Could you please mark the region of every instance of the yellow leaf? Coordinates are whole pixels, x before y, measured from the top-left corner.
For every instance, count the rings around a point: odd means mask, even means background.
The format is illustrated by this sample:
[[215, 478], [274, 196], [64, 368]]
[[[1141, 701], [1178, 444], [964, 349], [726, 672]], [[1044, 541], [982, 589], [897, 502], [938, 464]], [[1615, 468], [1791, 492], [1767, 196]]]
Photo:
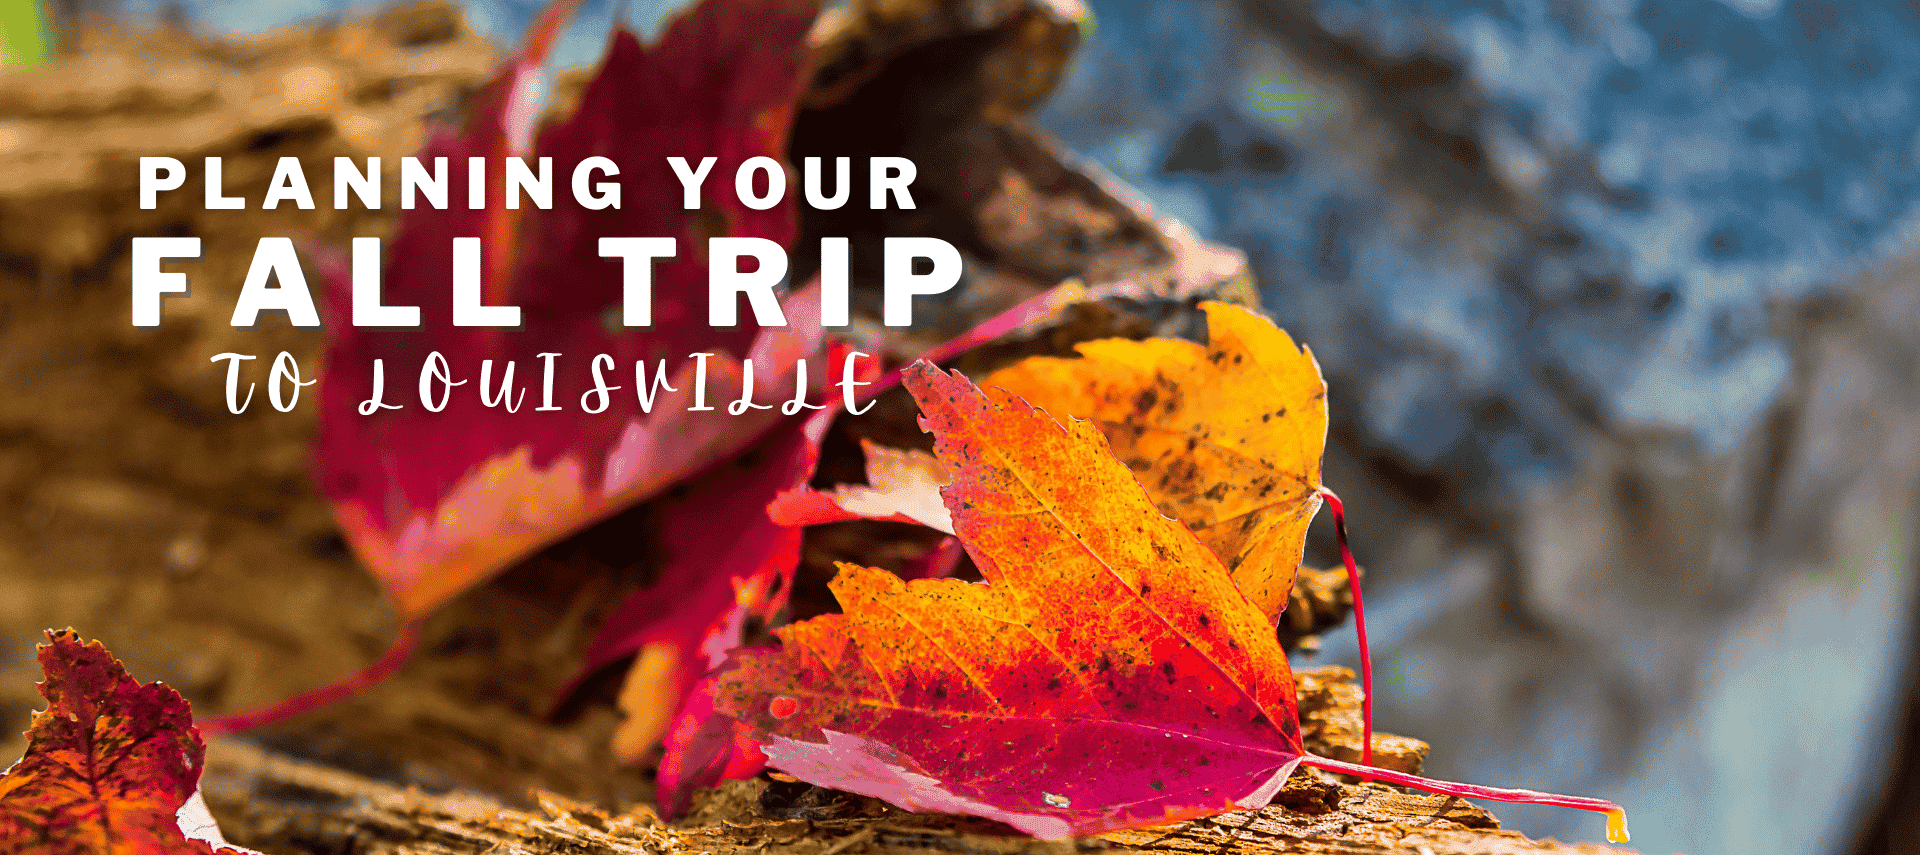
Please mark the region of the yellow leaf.
[[1102, 340], [1077, 345], [1081, 358], [1034, 357], [990, 375], [981, 386], [1004, 388], [1058, 418], [1077, 417], [1091, 420], [1104, 432], [1115, 453], [1144, 485], [1160, 511], [1187, 524], [1226, 564], [1237, 586], [1273, 621], [1283, 610], [1303, 553], [1306, 528], [1320, 504], [1321, 463], [1327, 427], [1326, 387], [1313, 355], [1267, 319], [1237, 305], [1206, 303], [1210, 342], [1204, 346], [1180, 339]]

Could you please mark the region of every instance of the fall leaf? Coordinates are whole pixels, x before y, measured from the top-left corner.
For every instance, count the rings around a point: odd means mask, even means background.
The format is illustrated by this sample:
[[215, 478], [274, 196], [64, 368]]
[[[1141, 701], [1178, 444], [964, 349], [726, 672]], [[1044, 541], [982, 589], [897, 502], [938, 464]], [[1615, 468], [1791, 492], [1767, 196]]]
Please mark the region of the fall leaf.
[[82, 643], [73, 631], [51, 632], [37, 654], [46, 678], [39, 688], [49, 707], [33, 716], [26, 755], [0, 778], [0, 849], [15, 855], [169, 855], [213, 852], [205, 840], [187, 838], [180, 824], [181, 809], [195, 796], [205, 750], [185, 699], [162, 683], [139, 684], [99, 642]]
[[775, 524], [762, 510], [771, 496], [805, 482], [817, 464], [819, 444], [834, 414], [831, 410], [812, 415], [777, 433], [751, 454], [726, 463], [690, 483], [679, 494], [656, 503], [661, 555], [660, 575], [648, 588], [627, 599], [603, 625], [587, 650], [580, 673], [584, 677], [633, 656], [618, 702], [626, 718], [614, 736], [613, 752], [625, 762], [636, 762], [665, 735], [673, 735], [660, 782], [661, 802], [672, 812], [684, 806], [692, 788], [724, 779], [705, 780], [703, 769], [712, 764], [714, 773], [736, 764], [732, 756], [703, 751], [697, 761], [682, 757], [684, 746], [700, 739], [705, 722], [712, 717], [711, 694], [697, 694], [697, 682], [741, 642], [744, 622], [750, 616], [768, 622], [783, 605], [800, 557], [802, 530]]
[[772, 765], [811, 782], [885, 798], [902, 807], [968, 813], [1002, 821], [1040, 837], [1065, 837], [1217, 813], [1234, 804], [1264, 804], [1302, 756], [1288, 663], [1263, 612], [1239, 592], [1218, 558], [1178, 522], [1163, 516], [1091, 422], [1060, 423], [1003, 392], [992, 400], [965, 380], [922, 364], [906, 378], [954, 480], [944, 489], [955, 527], [989, 584], [942, 580], [904, 582], [881, 570], [845, 565], [832, 587], [845, 612], [778, 629], [779, 651], [743, 651], [723, 680], [718, 704], [754, 729]]
[[1305, 530], [1320, 505], [1321, 465], [1327, 427], [1326, 387], [1312, 353], [1265, 318], [1240, 306], [1206, 303], [1210, 341], [1205, 345], [1174, 339], [1092, 341], [1075, 346], [1081, 358], [1034, 357], [993, 373], [981, 385], [1006, 389], [1058, 418], [1088, 418], [1101, 428], [1119, 459], [1134, 471], [1162, 512], [1184, 522], [1225, 562], [1238, 586], [1274, 622], [1282, 611], [1303, 555]]
[[1208, 345], [1173, 339], [1094, 341], [1077, 346], [1081, 359], [1034, 357], [990, 375], [986, 384], [1001, 387], [1060, 417], [1089, 418], [1099, 425], [1117, 456], [1136, 473], [1161, 511], [1186, 523], [1225, 563], [1239, 588], [1276, 624], [1286, 607], [1303, 556], [1306, 528], [1324, 499], [1331, 503], [1353, 598], [1353, 612], [1361, 656], [1364, 693], [1363, 763], [1371, 762], [1373, 729], [1372, 667], [1358, 571], [1347, 544], [1343, 511], [1336, 496], [1320, 484], [1327, 425], [1326, 387], [1314, 357], [1269, 320], [1243, 307], [1207, 302]]
[[741, 723], [715, 709], [715, 696], [719, 686], [718, 673], [708, 673], [700, 678], [688, 693], [665, 738], [665, 749], [657, 775], [657, 797], [663, 817], [671, 821], [684, 817], [691, 808], [693, 792], [729, 781], [754, 777], [766, 768], [766, 758], [758, 743]]
[[[420, 615], [539, 548], [750, 447], [780, 421], [779, 410], [691, 411], [697, 351], [714, 353], [705, 368], [711, 388], [738, 390], [749, 368], [762, 396], [794, 389], [799, 359], [819, 353], [821, 338], [816, 289], [798, 293], [785, 304], [787, 327], [714, 329], [705, 324], [705, 239], [711, 236], [761, 237], [787, 245], [797, 228], [792, 202], [757, 211], [726, 192], [709, 193], [707, 210], [685, 211], [667, 156], [716, 155], [713, 175], [726, 176], [754, 155], [779, 158], [810, 61], [805, 37], [818, 10], [818, 0], [705, 0], [674, 18], [651, 49], [623, 28], [572, 116], [535, 137], [527, 83], [572, 3], [552, 5], [525, 50], [491, 87], [466, 131], [434, 138], [422, 158], [510, 154], [553, 157], [557, 176], [588, 156], [608, 156], [619, 165], [622, 206], [590, 211], [570, 194], [557, 194], [551, 209], [416, 209], [404, 213], [386, 254], [384, 293], [387, 304], [422, 306], [422, 328], [394, 330], [350, 325], [351, 287], [338, 263], [328, 285], [332, 311], [314, 468], [350, 542], [410, 618]], [[390, 377], [412, 378], [436, 351], [460, 373], [491, 359], [497, 372], [513, 364], [528, 398], [517, 413], [481, 403], [481, 377], [467, 377], [440, 413], [418, 405], [361, 415], [356, 409], [372, 396], [372, 365], [382, 359]], [[598, 254], [600, 236], [676, 236], [682, 251], [654, 266], [652, 327], [608, 329], [623, 296], [621, 265]], [[452, 326], [450, 280], [454, 236], [483, 237], [486, 301], [521, 306], [522, 328], [511, 330]], [[661, 390], [648, 412], [630, 388], [611, 396], [605, 412], [584, 415], [577, 406], [593, 383], [586, 362], [601, 353], [613, 358], [615, 384], [631, 386], [639, 359], [648, 382], [662, 369], [674, 391]], [[537, 408], [543, 352], [576, 360], [556, 371], [555, 411]], [[450, 169], [450, 199], [467, 198], [467, 170]], [[489, 199], [501, 199], [503, 174], [487, 175]], [[496, 373], [489, 394], [506, 382]]]
[[[785, 604], [800, 557], [802, 530], [775, 522], [763, 510], [771, 498], [804, 484], [817, 468], [821, 444], [840, 407], [832, 405], [809, 416], [789, 418], [759, 446], [740, 457], [712, 467], [654, 507], [663, 558], [656, 581], [627, 598], [595, 634], [579, 668], [558, 695], [557, 707], [566, 707], [589, 677], [631, 658], [617, 704], [627, 717], [614, 735], [612, 750], [622, 760], [634, 763], [665, 736], [666, 750], [658, 776], [659, 800], [667, 817], [677, 817], [687, 808], [694, 789], [756, 774], [764, 766], [762, 754], [730, 718], [714, 716], [711, 673], [742, 640], [747, 618], [769, 623]], [[879, 366], [866, 359], [836, 373], [858, 384], [872, 384]], [[836, 344], [830, 349], [829, 364], [843, 367], [851, 351]]]
[[721, 677], [715, 705], [750, 728], [771, 765], [812, 783], [883, 798], [905, 809], [962, 813], [998, 820], [1037, 836], [1055, 838], [1152, 825], [1266, 804], [1299, 764], [1457, 796], [1562, 806], [1607, 813], [1609, 839], [1626, 840], [1624, 812], [1606, 800], [1438, 781], [1308, 754], [1302, 744], [1291, 672], [1263, 611], [1236, 586], [1218, 557], [1181, 523], [1162, 515], [1090, 421], [1059, 422], [1001, 389], [990, 393], [921, 362], [907, 377], [952, 480], [942, 491], [959, 537], [986, 579], [982, 586], [948, 579], [905, 581], [878, 569], [844, 565], [831, 587], [844, 612], [776, 630], [780, 648], [739, 651]]

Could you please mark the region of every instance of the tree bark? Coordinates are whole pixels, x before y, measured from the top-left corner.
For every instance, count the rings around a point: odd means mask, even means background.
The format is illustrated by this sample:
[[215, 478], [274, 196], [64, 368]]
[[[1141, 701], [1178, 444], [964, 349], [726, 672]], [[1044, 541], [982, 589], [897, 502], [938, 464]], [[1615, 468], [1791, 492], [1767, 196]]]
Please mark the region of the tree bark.
[[709, 793], [686, 821], [668, 825], [646, 806], [618, 815], [547, 793], [531, 793], [536, 809], [517, 809], [485, 796], [459, 791], [435, 795], [272, 753], [236, 741], [211, 745], [202, 789], [228, 840], [274, 855], [350, 853], [357, 855], [452, 855], [468, 853], [565, 853], [572, 855], [757, 852], [769, 855], [859, 855], [863, 853], [926, 853], [930, 855], [1066, 855], [1083, 852], [1243, 855], [1277, 852], [1311, 855], [1467, 855], [1471, 853], [1611, 853], [1621, 851], [1596, 844], [1563, 845], [1501, 830], [1491, 814], [1460, 799], [1405, 793], [1380, 785], [1348, 786], [1302, 771], [1266, 809], [1076, 841], [1036, 841], [986, 821], [941, 815], [904, 813], [871, 799], [764, 780], [736, 782]]

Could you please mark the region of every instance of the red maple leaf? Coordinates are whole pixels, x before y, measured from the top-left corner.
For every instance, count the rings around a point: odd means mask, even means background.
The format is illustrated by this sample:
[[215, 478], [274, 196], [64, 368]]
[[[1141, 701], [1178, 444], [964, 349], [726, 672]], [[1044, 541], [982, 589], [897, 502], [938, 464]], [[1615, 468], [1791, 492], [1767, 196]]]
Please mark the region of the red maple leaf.
[[1619, 814], [1607, 801], [1440, 782], [1310, 755], [1302, 745], [1289, 664], [1260, 605], [1244, 594], [1220, 558], [1184, 525], [1162, 514], [1092, 421], [1061, 423], [1001, 389], [986, 394], [963, 378], [921, 363], [907, 377], [951, 481], [942, 491], [956, 530], [987, 584], [945, 580], [903, 581], [881, 570], [844, 565], [832, 588], [844, 612], [781, 628], [777, 650], [741, 651], [722, 678], [716, 705], [752, 730], [772, 765], [809, 782], [880, 797], [907, 809], [964, 813], [1001, 821], [1037, 836], [1056, 838], [1159, 824], [1266, 804], [1301, 763], [1467, 797], [1564, 805]]
[[51, 632], [37, 654], [46, 679], [38, 686], [49, 707], [33, 716], [26, 755], [0, 778], [0, 851], [21, 855], [209, 855], [211, 845], [184, 835], [176, 815], [196, 792], [205, 750], [186, 701], [174, 690], [160, 683], [139, 684], [99, 642], [82, 643], [73, 631]]
[[[385, 256], [384, 302], [423, 307], [421, 328], [389, 329], [352, 326], [350, 285], [337, 264], [329, 283], [332, 311], [315, 457], [317, 477], [350, 542], [409, 617], [416, 617], [536, 550], [750, 447], [780, 420], [779, 411], [690, 411], [698, 352], [714, 353], [706, 367], [712, 388], [736, 390], [749, 357], [759, 390], [792, 390], [797, 360], [818, 353], [822, 329], [805, 293], [788, 301], [785, 328], [711, 328], [706, 322], [706, 239], [713, 236], [755, 237], [790, 244], [797, 225], [791, 202], [755, 211], [725, 189], [726, 177], [751, 156], [780, 157], [810, 62], [805, 36], [818, 10], [817, 0], [705, 0], [675, 18], [652, 48], [622, 28], [572, 116], [533, 138], [535, 75], [574, 2], [550, 7], [522, 53], [490, 87], [464, 132], [435, 136], [421, 156], [463, 165], [468, 155], [552, 157], [555, 176], [564, 177], [588, 156], [607, 156], [619, 167], [620, 206], [594, 210], [557, 191], [551, 209], [507, 210], [499, 201], [506, 182], [498, 166], [487, 175], [488, 208], [469, 211], [467, 170], [451, 168], [447, 209], [416, 209], [403, 215]], [[600, 237], [673, 237], [679, 254], [654, 265], [652, 326], [621, 328], [622, 265], [599, 255]], [[450, 281], [456, 237], [482, 237], [485, 303], [520, 306], [519, 329], [453, 326]], [[407, 388], [432, 353], [440, 353], [460, 381], [441, 412], [428, 412], [415, 400], [398, 410], [357, 411], [372, 395], [372, 365], [381, 359], [393, 388]], [[669, 156], [717, 157], [702, 211], [684, 211]], [[612, 383], [623, 387], [599, 414], [582, 412], [582, 394], [593, 386], [588, 362], [601, 353], [613, 359]], [[495, 395], [509, 364], [526, 399], [516, 412], [483, 403], [477, 367], [490, 358], [495, 372], [485, 393]], [[636, 360], [649, 384], [662, 366], [673, 388], [645, 407], [634, 389]], [[542, 353], [560, 353], [552, 410], [541, 407]]]

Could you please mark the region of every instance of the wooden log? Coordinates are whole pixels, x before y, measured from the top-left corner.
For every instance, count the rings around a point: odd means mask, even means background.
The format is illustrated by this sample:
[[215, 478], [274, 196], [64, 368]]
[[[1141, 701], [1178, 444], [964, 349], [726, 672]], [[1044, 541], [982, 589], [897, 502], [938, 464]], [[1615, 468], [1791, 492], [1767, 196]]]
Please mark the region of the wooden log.
[[229, 841], [271, 853], [353, 853], [357, 855], [452, 855], [470, 853], [566, 853], [570, 855], [660, 855], [664, 853], [764, 853], [768, 855], [1017, 855], [1061, 855], [1083, 852], [1243, 855], [1278, 852], [1308, 855], [1443, 855], [1545, 853], [1600, 855], [1622, 851], [1595, 844], [1563, 845], [1502, 830], [1491, 814], [1460, 799], [1405, 793], [1380, 785], [1352, 786], [1299, 772], [1269, 807], [1159, 828], [1072, 841], [1037, 841], [990, 822], [961, 817], [904, 813], [872, 799], [766, 780], [735, 782], [706, 794], [689, 820], [665, 824], [646, 806], [617, 815], [549, 793], [531, 793], [530, 808], [516, 808], [464, 790], [435, 795], [267, 752], [244, 743], [227, 741], [211, 745], [202, 785], [207, 801]]

